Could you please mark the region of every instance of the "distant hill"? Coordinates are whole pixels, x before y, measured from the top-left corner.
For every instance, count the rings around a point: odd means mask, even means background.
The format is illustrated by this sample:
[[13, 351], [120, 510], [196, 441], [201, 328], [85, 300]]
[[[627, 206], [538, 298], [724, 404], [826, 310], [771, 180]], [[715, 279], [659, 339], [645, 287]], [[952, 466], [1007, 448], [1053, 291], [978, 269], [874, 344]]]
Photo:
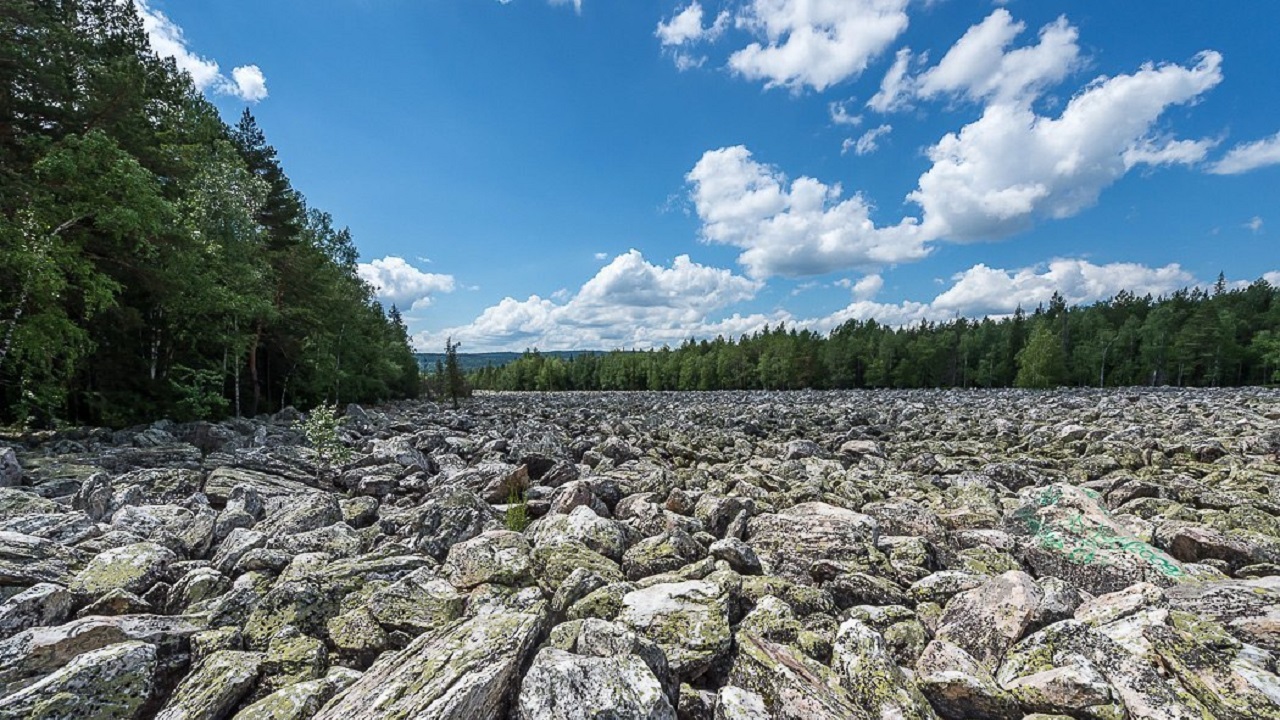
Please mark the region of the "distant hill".
[[[469, 353], [458, 352], [458, 358], [460, 369], [465, 373], [480, 369], [490, 365], [497, 367], [507, 364], [521, 357], [525, 353], [515, 352]], [[437, 360], [444, 362], [445, 357], [444, 353], [415, 353], [420, 367], [424, 370], [433, 370]], [[566, 360], [570, 360], [578, 355], [585, 354], [602, 354], [602, 352], [593, 350], [573, 350], [571, 351], [538, 351], [544, 357], [556, 357]]]

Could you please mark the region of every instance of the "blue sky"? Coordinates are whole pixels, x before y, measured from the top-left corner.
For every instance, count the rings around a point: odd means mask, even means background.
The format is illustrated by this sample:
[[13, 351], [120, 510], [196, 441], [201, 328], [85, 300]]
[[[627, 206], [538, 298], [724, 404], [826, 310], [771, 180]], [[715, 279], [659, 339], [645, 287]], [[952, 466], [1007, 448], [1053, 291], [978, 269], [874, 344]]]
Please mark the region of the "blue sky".
[[639, 347], [747, 332], [780, 322], [824, 331], [852, 317], [901, 324], [1029, 309], [1059, 290], [1070, 302], [1092, 302], [1124, 289], [1157, 294], [1216, 279], [1280, 281], [1280, 53], [1274, 41], [1280, 3], [967, 1], [963, 0], [659, 0], [275, 0], [271, 2], [137, 0], [157, 52], [174, 56], [229, 120], [250, 105], [298, 190], [352, 231], [361, 251], [361, 274], [403, 310], [420, 350], [439, 351], [450, 335], [467, 351]]

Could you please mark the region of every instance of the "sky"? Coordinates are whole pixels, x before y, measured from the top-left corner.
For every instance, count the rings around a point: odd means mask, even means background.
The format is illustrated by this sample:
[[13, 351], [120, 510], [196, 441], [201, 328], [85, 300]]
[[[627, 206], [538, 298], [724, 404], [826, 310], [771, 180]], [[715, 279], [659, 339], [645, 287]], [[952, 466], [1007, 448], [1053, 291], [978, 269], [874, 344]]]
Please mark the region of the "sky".
[[385, 304], [400, 307], [418, 350], [440, 352], [451, 336], [464, 352], [658, 347], [785, 324], [825, 332], [852, 318], [902, 325], [1031, 310], [1058, 291], [1069, 303], [1092, 303], [1124, 290], [1158, 296], [1187, 286], [1210, 286], [1221, 271], [1232, 284], [1280, 280], [1280, 50], [1280, 2], [988, 0], [446, 0], [135, 0], [156, 52], [173, 57], [231, 123], [249, 106], [297, 190], [352, 232], [361, 253], [359, 270]]

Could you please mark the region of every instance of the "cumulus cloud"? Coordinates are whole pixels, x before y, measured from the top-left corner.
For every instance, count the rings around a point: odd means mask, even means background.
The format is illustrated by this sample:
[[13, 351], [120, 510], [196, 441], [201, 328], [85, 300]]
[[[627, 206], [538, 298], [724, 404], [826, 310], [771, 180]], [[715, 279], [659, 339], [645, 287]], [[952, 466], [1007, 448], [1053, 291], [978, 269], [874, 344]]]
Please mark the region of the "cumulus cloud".
[[921, 74], [914, 82], [916, 94], [925, 99], [944, 94], [960, 94], [974, 100], [992, 99], [998, 102], [1018, 100], [1034, 96], [1041, 89], [1059, 82], [1079, 64], [1078, 31], [1062, 17], [1041, 28], [1037, 45], [1005, 51], [1015, 38], [1025, 30], [1025, 24], [1014, 20], [1008, 10], [1000, 8], [965, 33], [934, 67]]
[[258, 65], [248, 65], [234, 68], [232, 72], [232, 77], [236, 87], [236, 94], [246, 101], [257, 102], [268, 97], [268, 93], [264, 76]]
[[454, 292], [456, 285], [455, 279], [452, 275], [423, 272], [400, 257], [388, 256], [368, 263], [360, 263], [357, 267], [357, 274], [373, 287], [377, 297], [403, 307], [407, 306], [414, 310], [420, 310], [430, 305], [435, 294]]
[[706, 41], [713, 41], [721, 35], [729, 24], [730, 14], [726, 11], [721, 11], [710, 25], [703, 26], [704, 10], [696, 0], [675, 14], [669, 21], [659, 22], [655, 33], [665, 51], [671, 55], [678, 70], [682, 72], [694, 68], [702, 66], [707, 60], [706, 56], [694, 54], [689, 48], [695, 44]]
[[1125, 155], [1145, 143], [1156, 120], [1170, 106], [1191, 102], [1221, 81], [1221, 55], [1210, 51], [1199, 55], [1194, 66], [1146, 64], [1134, 74], [1097, 79], [1073, 98], [1058, 118], [1039, 116], [1024, 102], [992, 102], [979, 119], [955, 133], [949, 133], [927, 151], [934, 165], [920, 177], [917, 189], [907, 197], [924, 210], [923, 231], [929, 239], [945, 238], [957, 241], [998, 239], [1030, 227], [1037, 218], [1067, 218], [1094, 204], [1101, 191], [1116, 181], [1130, 168]]
[[868, 102], [867, 106], [880, 113], [885, 113], [906, 108], [909, 104], [912, 92], [912, 80], [908, 75], [909, 68], [912, 57], [912, 52], [910, 48], [903, 48], [897, 51], [894, 62], [882, 80], [879, 90]]
[[852, 267], [888, 264], [923, 258], [928, 253], [914, 219], [909, 218], [894, 226], [877, 228], [870, 217], [871, 207], [859, 194], [842, 200], [842, 188], [804, 176], [791, 181], [775, 168], [756, 162], [744, 146], [736, 146], [707, 151], [686, 177], [702, 227], [701, 234], [704, 241], [735, 246], [745, 250], [738, 258], [752, 277], [761, 278], [773, 275], [796, 276], [819, 274]]
[[1255, 234], [1261, 233], [1264, 223], [1260, 216], [1255, 216], [1243, 225], [1248, 229]]
[[847, 105], [852, 100], [841, 102], [833, 102], [829, 103], [828, 108], [829, 115], [832, 123], [838, 125], [856, 127], [864, 121], [862, 115], [854, 115], [848, 112]]
[[1272, 271], [1263, 274], [1262, 278], [1274, 287], [1280, 287], [1280, 271]]
[[216, 61], [202, 57], [189, 48], [182, 29], [161, 11], [150, 6], [147, 0], [133, 0], [133, 4], [140, 16], [152, 50], [159, 56], [173, 59], [178, 69], [189, 74], [196, 88], [202, 92], [209, 91], [238, 97], [249, 102], [257, 102], [267, 97], [265, 78], [257, 65], [248, 65], [235, 68], [232, 72], [233, 78], [229, 78], [222, 74]]
[[1257, 141], [1239, 145], [1233, 148], [1221, 159], [1210, 166], [1209, 172], [1216, 174], [1227, 175], [1241, 174], [1272, 165], [1280, 164], [1280, 132], [1274, 135]]
[[842, 81], [856, 77], [908, 27], [906, 10], [909, 0], [752, 0], [737, 20], [737, 24], [761, 36], [764, 42], [754, 42], [731, 54], [728, 67], [747, 79], [764, 81], [767, 87], [786, 87], [796, 92], [807, 86], [820, 92]]
[[1126, 150], [1123, 156], [1126, 169], [1142, 164], [1154, 166], [1182, 164], [1180, 165], [1193, 165], [1202, 161], [1210, 150], [1217, 145], [1218, 141], [1212, 139], [1190, 140], [1176, 140], [1170, 139], [1159, 141], [1152, 139], [1145, 139]]
[[1196, 284], [1196, 279], [1176, 264], [1155, 268], [1133, 263], [1094, 264], [1081, 259], [1054, 259], [1045, 266], [1006, 270], [978, 264], [951, 277], [952, 285], [928, 302], [907, 300], [897, 303], [881, 303], [872, 300], [874, 293], [858, 294], [857, 287], [866, 281], [878, 292], [882, 284], [878, 275], [868, 276], [854, 286], [855, 301], [827, 316], [794, 321], [797, 326], [827, 331], [849, 320], [872, 320], [893, 326], [907, 326], [923, 321], [940, 322], [959, 317], [977, 318], [1012, 314], [1019, 306], [1029, 311], [1042, 304], [1047, 304], [1056, 291], [1070, 304], [1090, 304], [1113, 296], [1122, 290], [1159, 296]]
[[874, 152], [879, 148], [879, 139], [892, 131], [892, 127], [886, 123], [875, 128], [868, 130], [855, 141], [847, 138], [842, 145], [842, 155], [852, 148], [856, 155], [861, 156]]
[[873, 298], [881, 291], [884, 283], [882, 277], [878, 274], [871, 274], [865, 276], [852, 284], [852, 292], [856, 300], [869, 300]]
[[468, 325], [417, 334], [414, 342], [420, 347], [436, 347], [447, 335], [462, 341], [473, 351], [488, 349], [589, 349], [642, 348], [678, 343], [689, 337], [735, 336], [789, 316], [737, 315], [710, 321], [707, 315], [754, 297], [763, 284], [726, 270], [694, 263], [687, 255], [678, 256], [669, 267], [649, 263], [638, 250], [632, 250], [616, 257], [573, 294], [547, 299], [534, 295], [522, 301], [509, 297], [486, 309]]

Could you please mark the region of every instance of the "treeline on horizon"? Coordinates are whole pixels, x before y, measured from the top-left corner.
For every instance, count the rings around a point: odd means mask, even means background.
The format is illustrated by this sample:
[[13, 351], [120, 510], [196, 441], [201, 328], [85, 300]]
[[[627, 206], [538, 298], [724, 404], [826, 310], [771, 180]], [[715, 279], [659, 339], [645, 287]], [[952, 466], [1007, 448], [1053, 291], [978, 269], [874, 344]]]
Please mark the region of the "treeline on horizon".
[[498, 390], [659, 390], [1027, 387], [1168, 385], [1209, 386], [1265, 384], [1280, 381], [1280, 290], [1261, 279], [1246, 287], [1229, 291], [1221, 276], [1212, 291], [1185, 289], [1157, 299], [1125, 292], [1093, 305], [1068, 307], [1057, 293], [1048, 305], [1000, 319], [963, 320], [896, 328], [873, 321], [849, 320], [827, 335], [780, 325], [734, 339], [688, 340], [678, 348], [579, 355], [568, 361], [531, 351], [505, 366], [484, 368], [469, 376], [475, 388]]
[[0, 12], [0, 423], [65, 421], [120, 425], [166, 417], [186, 419], [267, 412], [289, 405], [308, 407], [320, 402], [375, 401], [417, 394], [420, 377], [403, 322], [394, 308], [386, 313], [356, 272], [357, 251], [350, 236], [294, 189], [250, 111], [231, 128], [172, 61], [153, 54], [133, 3], [116, 0], [8, 0]]

